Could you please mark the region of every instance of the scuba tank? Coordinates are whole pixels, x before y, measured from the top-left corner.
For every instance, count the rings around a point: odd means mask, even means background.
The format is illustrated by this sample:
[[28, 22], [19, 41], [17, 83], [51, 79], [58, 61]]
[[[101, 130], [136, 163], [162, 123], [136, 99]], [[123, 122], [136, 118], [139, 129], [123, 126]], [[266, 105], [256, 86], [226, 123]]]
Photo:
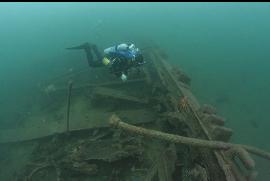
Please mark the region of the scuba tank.
[[139, 50], [137, 47], [136, 49], [134, 44], [129, 44], [123, 43], [121, 44], [107, 48], [104, 51], [105, 54], [115, 53], [120, 51], [120, 52], [122, 51], [127, 52], [125, 51], [129, 51], [133, 53], [138, 52]]

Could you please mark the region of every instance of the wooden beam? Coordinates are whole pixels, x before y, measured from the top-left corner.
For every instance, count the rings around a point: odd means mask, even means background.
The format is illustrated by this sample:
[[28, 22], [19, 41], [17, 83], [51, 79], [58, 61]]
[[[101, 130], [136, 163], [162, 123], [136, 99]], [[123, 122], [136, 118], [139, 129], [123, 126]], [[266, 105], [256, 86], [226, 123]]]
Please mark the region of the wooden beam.
[[148, 100], [128, 95], [120, 91], [113, 89], [101, 87], [98, 87], [94, 89], [94, 94], [101, 96], [114, 98], [117, 99], [129, 101], [143, 104], [147, 104], [148, 102]]

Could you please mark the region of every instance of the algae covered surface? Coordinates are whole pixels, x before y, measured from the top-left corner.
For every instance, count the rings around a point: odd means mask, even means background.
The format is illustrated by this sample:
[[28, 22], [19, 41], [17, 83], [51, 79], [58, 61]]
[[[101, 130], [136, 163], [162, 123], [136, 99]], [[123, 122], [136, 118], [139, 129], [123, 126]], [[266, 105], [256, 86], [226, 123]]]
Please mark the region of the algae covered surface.
[[[85, 42], [96, 43], [100, 51], [106, 48], [122, 42], [132, 42], [147, 54], [149, 47], [158, 47], [163, 50], [158, 54], [174, 67], [180, 67], [180, 71], [188, 75], [179, 78], [184, 83], [180, 86], [188, 87], [201, 104], [210, 104], [218, 110], [218, 114], [225, 118], [226, 126], [234, 130], [230, 142], [252, 145], [265, 150], [270, 150], [268, 141], [270, 124], [268, 114], [270, 96], [269, 69], [270, 54], [269, 50], [270, 42], [270, 3], [112, 3], [108, 2], [98, 3], [27, 3], [19, 2], [17, 3], [0, 3], [0, 84], [0, 180], [17, 180], [26, 179], [39, 180], [67, 179], [74, 180], [146, 180], [188, 180], [188, 173], [192, 173], [196, 181], [194, 168], [200, 172], [203, 179], [204, 168], [211, 168], [203, 163], [202, 155], [208, 150], [203, 150], [199, 157], [192, 148], [180, 145], [173, 146], [161, 141], [142, 138], [110, 127], [108, 121], [112, 114], [116, 114], [126, 123], [186, 136], [202, 137], [199, 132], [195, 134], [189, 126], [175, 124], [172, 119], [168, 121], [161, 113], [173, 111], [169, 97], [179, 96], [173, 91], [166, 98], [167, 91], [158, 85], [162, 80], [154, 80], [160, 74], [152, 74], [157, 70], [149, 62], [141, 72], [132, 72], [129, 79], [134, 81], [124, 85], [104, 68], [89, 68], [84, 51], [70, 51], [65, 49]], [[269, 180], [269, 162], [254, 156], [258, 173], [257, 180]], [[71, 79], [73, 83], [70, 110], [70, 127], [72, 131], [68, 134], [63, 134], [66, 130], [68, 83]], [[149, 55], [144, 57], [146, 61], [154, 58]], [[166, 87], [170, 90], [175, 90], [169, 83]], [[186, 104], [182, 104], [182, 108], [187, 111]], [[149, 79], [148, 74], [157, 76]]]

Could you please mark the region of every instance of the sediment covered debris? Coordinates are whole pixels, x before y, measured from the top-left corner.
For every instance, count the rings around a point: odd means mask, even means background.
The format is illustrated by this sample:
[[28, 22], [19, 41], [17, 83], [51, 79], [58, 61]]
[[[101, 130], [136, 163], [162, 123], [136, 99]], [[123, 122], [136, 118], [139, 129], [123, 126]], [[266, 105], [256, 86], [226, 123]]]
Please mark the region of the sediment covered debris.
[[[158, 47], [145, 49], [145, 58], [148, 62], [140, 74], [124, 83], [108, 78], [108, 82], [98, 83], [92, 79], [87, 83], [76, 82], [76, 76], [73, 80], [72, 94], [68, 94], [68, 100], [72, 98], [70, 103], [66, 99], [68, 87], [59, 86], [54, 82], [57, 88], [50, 92], [50, 98], [57, 97], [57, 105], [59, 109], [52, 111], [60, 119], [55, 122], [49, 120], [41, 126], [36, 123], [32, 125], [31, 130], [26, 127], [2, 132], [0, 138], [0, 143], [8, 149], [21, 148], [31, 145], [27, 153], [27, 157], [21, 167], [16, 170], [9, 170], [15, 177], [5, 180], [55, 180], [59, 181], [84, 180], [113, 180], [172, 181], [180, 180], [187, 181], [195, 181], [199, 180], [206, 181], [246, 181], [255, 180], [257, 175], [256, 165], [251, 155], [254, 154], [270, 160], [270, 154], [260, 149], [245, 145], [229, 143], [233, 133], [232, 129], [226, 127], [226, 120], [218, 114], [217, 109], [209, 105], [201, 105], [190, 90], [191, 80], [182, 70], [170, 65], [166, 55]], [[67, 86], [68, 79], [61, 83]], [[52, 103], [51, 98], [49, 103], [42, 103], [48, 106]], [[9, 162], [16, 164], [16, 159]], [[112, 127], [107, 123], [110, 119]]]

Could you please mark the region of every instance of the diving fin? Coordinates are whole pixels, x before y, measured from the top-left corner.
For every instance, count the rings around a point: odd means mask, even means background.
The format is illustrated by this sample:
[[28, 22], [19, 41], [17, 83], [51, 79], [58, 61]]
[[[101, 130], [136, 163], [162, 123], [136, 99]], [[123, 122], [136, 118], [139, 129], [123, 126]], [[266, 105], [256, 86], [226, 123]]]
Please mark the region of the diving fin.
[[90, 44], [86, 42], [87, 43], [84, 43], [78, 46], [66, 48], [67, 49], [71, 50], [74, 49], [74, 50], [79, 49], [90, 49]]

